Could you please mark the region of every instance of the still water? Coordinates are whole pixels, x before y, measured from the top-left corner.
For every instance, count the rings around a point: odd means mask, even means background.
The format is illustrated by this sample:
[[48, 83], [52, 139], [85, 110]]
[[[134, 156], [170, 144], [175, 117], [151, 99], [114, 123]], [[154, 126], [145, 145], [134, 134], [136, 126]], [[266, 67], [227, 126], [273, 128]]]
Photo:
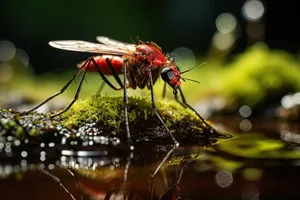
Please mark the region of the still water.
[[23, 199], [91, 199], [95, 200], [108, 199], [204, 199], [240, 199], [244, 200], [273, 199], [300, 199], [300, 125], [273, 121], [236, 119], [216, 118], [212, 119], [218, 130], [232, 134], [231, 138], [222, 138], [214, 140], [202, 141], [198, 144], [184, 144], [175, 149], [167, 145], [156, 146], [152, 144], [138, 144], [133, 151], [129, 151], [122, 147], [118, 148], [96, 148], [67, 150], [46, 146], [42, 148], [16, 152], [9, 156], [1, 153], [0, 174], [0, 199], [6, 200]]

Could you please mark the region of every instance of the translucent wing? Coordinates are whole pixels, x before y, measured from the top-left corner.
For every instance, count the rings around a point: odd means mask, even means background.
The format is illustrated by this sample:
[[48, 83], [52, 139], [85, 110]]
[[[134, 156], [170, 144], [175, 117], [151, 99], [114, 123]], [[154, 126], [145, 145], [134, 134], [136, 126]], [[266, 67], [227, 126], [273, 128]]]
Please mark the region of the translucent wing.
[[120, 48], [126, 50], [136, 51], [135, 50], [135, 45], [133, 44], [129, 44], [119, 41], [106, 37], [102, 36], [98, 36], [97, 35], [96, 40], [99, 42], [104, 44], [108, 46]]
[[101, 54], [123, 55], [125, 55], [132, 56], [135, 50], [136, 49], [132, 50], [126, 49], [110, 46], [105, 45], [103, 44], [93, 43], [85, 41], [73, 40], [63, 40], [59, 41], [53, 41], [49, 42], [49, 45], [55, 48], [72, 51], [83, 52], [87, 52]]

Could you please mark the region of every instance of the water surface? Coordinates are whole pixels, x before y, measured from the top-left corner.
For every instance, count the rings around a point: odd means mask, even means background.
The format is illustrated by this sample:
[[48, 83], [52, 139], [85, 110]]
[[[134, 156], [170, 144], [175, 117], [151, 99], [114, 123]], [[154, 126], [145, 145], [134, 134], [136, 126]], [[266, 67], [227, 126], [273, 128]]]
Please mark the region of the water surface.
[[0, 199], [10, 200], [19, 199], [111, 199], [176, 199], [241, 199], [245, 200], [256, 199], [299, 199], [300, 177], [300, 142], [299, 125], [258, 119], [254, 120], [248, 120], [236, 118], [216, 118], [212, 120], [218, 129], [232, 134], [233, 138], [203, 141], [199, 144], [191, 145], [184, 144], [175, 149], [168, 145], [143, 144], [136, 146], [132, 152], [122, 149], [100, 149], [95, 148], [70, 150], [55, 149], [48, 146], [38, 149], [17, 152], [7, 155], [2, 153], [0, 168]]

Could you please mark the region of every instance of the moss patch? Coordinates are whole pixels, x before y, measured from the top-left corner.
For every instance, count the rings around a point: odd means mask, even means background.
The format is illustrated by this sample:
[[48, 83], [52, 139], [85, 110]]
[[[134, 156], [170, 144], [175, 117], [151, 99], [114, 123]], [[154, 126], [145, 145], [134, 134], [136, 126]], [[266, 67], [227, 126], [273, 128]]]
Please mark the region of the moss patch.
[[[120, 124], [125, 121], [124, 114], [124, 105], [122, 97], [108, 97], [94, 96], [83, 100], [80, 100], [73, 105], [69, 111], [63, 114], [62, 119], [63, 119], [62, 124], [66, 127], [70, 128], [74, 127], [78, 127], [81, 123], [89, 121], [95, 121], [97, 122], [102, 121], [106, 126], [110, 126], [120, 131]], [[176, 123], [180, 123], [189, 121], [193, 122], [195, 126], [199, 126], [199, 128], [206, 128], [205, 126], [192, 111], [184, 108], [174, 101], [168, 99], [157, 102], [157, 108], [161, 116], [166, 120], [169, 125]], [[144, 98], [129, 98], [128, 113], [130, 123], [135, 123], [146, 122], [152, 118], [155, 117], [153, 112], [151, 103]]]
[[[110, 97], [95, 96], [76, 102], [68, 111], [61, 115], [51, 118], [52, 113], [46, 114], [41, 114], [34, 112], [29, 114], [14, 112], [10, 110], [0, 110], [1, 119], [0, 128], [0, 136], [2, 141], [17, 140], [39, 146], [40, 143], [53, 143], [63, 145], [70, 145], [78, 147], [83, 146], [106, 145], [115, 145], [123, 141], [127, 141], [127, 135], [125, 125], [123, 97]], [[173, 101], [167, 100], [157, 102], [158, 111], [172, 133], [177, 140], [181, 143], [186, 142], [191, 143], [210, 140], [222, 136], [220, 133], [210, 133], [210, 129], [203, 124], [194, 113]], [[134, 98], [129, 98], [128, 112], [131, 137], [136, 143], [153, 141], [155, 143], [172, 143], [171, 139], [159, 120], [153, 112], [151, 103], [148, 99]]]
[[[121, 97], [93, 96], [93, 97], [78, 101], [70, 110], [63, 114], [60, 118], [63, 126], [69, 129], [81, 127], [88, 123], [96, 123], [95, 126], [101, 129], [107, 136], [118, 136], [122, 138], [126, 137], [126, 133], [124, 113], [124, 107], [123, 98]], [[202, 138], [205, 134], [209, 134], [209, 128], [205, 126], [202, 122], [192, 111], [184, 108], [176, 102], [171, 100], [166, 100], [157, 101], [157, 107], [158, 111], [170, 130], [174, 134], [176, 138], [187, 139], [191, 136], [191, 139]], [[130, 129], [133, 137], [138, 141], [144, 140], [144, 141], [162, 138], [169, 138], [161, 123], [153, 111], [151, 102], [144, 98], [137, 98], [133, 97], [129, 98], [128, 111]]]

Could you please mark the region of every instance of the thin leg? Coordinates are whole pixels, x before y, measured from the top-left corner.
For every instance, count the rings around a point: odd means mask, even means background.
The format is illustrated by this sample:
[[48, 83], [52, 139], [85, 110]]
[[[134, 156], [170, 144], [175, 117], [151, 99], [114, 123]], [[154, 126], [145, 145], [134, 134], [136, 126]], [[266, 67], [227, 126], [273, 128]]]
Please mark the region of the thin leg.
[[118, 88], [113, 85], [112, 84], [105, 76], [103, 72], [102, 72], [98, 66], [98, 65], [94, 59], [95, 58], [91, 58], [91, 61], [94, 65], [98, 73], [101, 77], [104, 82], [109, 85], [112, 89], [116, 90], [120, 90], [122, 88]]
[[111, 72], [112, 72], [112, 74], [122, 89], [124, 87], [122, 83], [120, 78], [119, 77], [119, 76], [116, 71], [113, 67], [110, 60], [107, 58], [106, 57], [106, 62], [109, 67]]
[[128, 176], [129, 169], [131, 162], [131, 158], [133, 157], [133, 153], [131, 151], [131, 155], [127, 157], [127, 162], [125, 166], [123, 180], [123, 199], [126, 200], [127, 198], [127, 192], [126, 187]]
[[175, 148], [173, 147], [174, 148], [170, 149], [166, 155], [157, 167], [153, 173], [152, 175], [151, 173], [150, 188], [151, 200], [153, 200], [154, 196], [154, 180], [156, 175], [160, 169], [163, 165], [173, 152], [174, 152]]
[[111, 190], [107, 192], [104, 198], [104, 200], [110, 200], [112, 195], [115, 191], [113, 190]]
[[152, 101], [152, 107], [154, 112], [161, 122], [172, 139], [175, 145], [175, 146], [179, 146], [179, 144], [172, 134], [170, 132], [168, 128], [163, 120], [159, 114], [156, 107], [154, 95], [153, 86], [153, 82], [151, 68], [149, 68], [149, 72], [150, 84], [151, 97]]
[[75, 182], [76, 188], [80, 191], [81, 195], [81, 199], [80, 197], [81, 200], [83, 199], [83, 195], [81, 189], [80, 189], [75, 175], [71, 169], [67, 168], [66, 169], [70, 174], [73, 178]]
[[124, 60], [123, 63], [124, 79], [124, 88], [123, 86], [124, 92], [124, 112], [125, 124], [126, 128], [127, 136], [128, 143], [132, 143], [130, 132], [129, 126], [128, 111], [128, 104], [127, 87], [126, 88], [127, 80], [127, 74], [126, 70], [127, 70], [126, 68], [127, 60]]
[[81, 90], [84, 79], [87, 72], [86, 70], [85, 70], [83, 75], [81, 79], [75, 95], [73, 100], [72, 101], [65, 109], [58, 113], [50, 116], [51, 118], [54, 117], [55, 117], [62, 114], [68, 110], [74, 103], [78, 98]]
[[40, 170], [41, 172], [48, 176], [54, 181], [58, 183], [69, 195], [73, 200], [77, 200], [76, 199], [70, 192], [66, 187], [61, 181], [60, 179], [49, 172], [45, 170], [41, 169]]
[[162, 98], [165, 98], [166, 96], [166, 89], [167, 83], [165, 81], [164, 84], [163, 89]]
[[129, 74], [128, 79], [129, 84], [132, 89], [136, 89], [137, 84], [135, 78], [137, 76], [133, 75], [136, 74], [135, 70], [134, 69], [129, 69], [129, 73], [127, 74]]
[[212, 133], [216, 133], [216, 130], [207, 123], [205, 121], [195, 109], [193, 108], [187, 103], [183, 93], [181, 87], [178, 87], [178, 89], [180, 93], [182, 100], [183, 104], [193, 111], [202, 121], [206, 126], [210, 128], [210, 132]]
[[74, 80], [84, 68], [87, 64], [88, 66], [90, 62], [89, 58], [88, 60], [86, 60], [84, 64], [82, 66], [72, 78], [72, 79], [68, 81], [66, 85], [60, 90], [61, 91], [51, 96], [35, 107], [28, 111], [25, 111], [24, 114], [30, 113], [31, 112], [35, 110], [43, 105], [52, 99], [59, 95], [63, 93]]
[[175, 149], [175, 147], [172, 147], [168, 152], [166, 155], [157, 167], [151, 176], [151, 178], [154, 178], [155, 177], [157, 173], [166, 161], [174, 151]]
[[[85, 70], [83, 75], [81, 79], [77, 90], [73, 100], [72, 101], [64, 110], [58, 113], [51, 116], [51, 117], [55, 117], [59, 115], [60, 115], [68, 110], [75, 102], [78, 98], [81, 90], [84, 78], [86, 74], [87, 70]], [[93, 61], [94, 66], [95, 65], [98, 72], [104, 81], [113, 88], [116, 89], [118, 89], [109, 82], [104, 75], [97, 65], [97, 64], [94, 59], [95, 58], [91, 58], [87, 65], [88, 67], [91, 61], [92, 63]]]
[[179, 101], [178, 97], [177, 90], [174, 90], [173, 92], [175, 100], [182, 106], [185, 108], [186, 108], [185, 104], [184, 104], [180, 101]]
[[106, 82], [102, 81], [99, 88], [98, 89], [96, 93], [96, 95], [100, 95], [105, 85], [105, 83]]
[[180, 165], [180, 170], [179, 175], [176, 182], [174, 186], [176, 192], [176, 196], [178, 199], [181, 198], [180, 191], [180, 187], [178, 187], [183, 176], [184, 171], [187, 165], [194, 161], [198, 157], [200, 152], [198, 151], [196, 155], [193, 157], [184, 158], [181, 162]]

